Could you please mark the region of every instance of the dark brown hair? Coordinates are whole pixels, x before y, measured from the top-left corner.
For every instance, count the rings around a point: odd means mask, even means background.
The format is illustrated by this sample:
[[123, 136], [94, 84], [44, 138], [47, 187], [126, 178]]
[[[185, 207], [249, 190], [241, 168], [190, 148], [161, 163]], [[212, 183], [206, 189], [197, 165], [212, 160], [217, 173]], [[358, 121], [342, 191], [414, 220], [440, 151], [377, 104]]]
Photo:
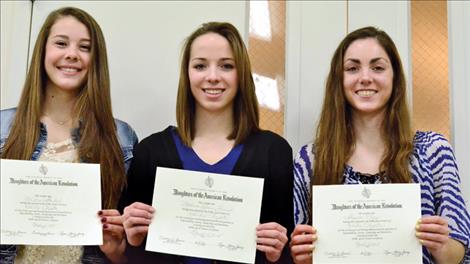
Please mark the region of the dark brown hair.
[[343, 88], [344, 56], [349, 46], [356, 40], [370, 38], [376, 39], [379, 44], [385, 51], [391, 61], [393, 72], [393, 90], [387, 105], [381, 133], [384, 140], [386, 148], [384, 157], [380, 165], [380, 171], [385, 171], [392, 182], [410, 182], [411, 178], [408, 168], [412, 147], [412, 135], [409, 111], [407, 106], [405, 77], [400, 57], [393, 41], [385, 32], [374, 27], [364, 27], [349, 33], [338, 46], [333, 56], [330, 67], [330, 71], [327, 78], [326, 87], [322, 110], [314, 142], [314, 152], [315, 160], [313, 168], [314, 176], [312, 185], [331, 184], [340, 184], [343, 180], [344, 167], [351, 154], [355, 144], [355, 137], [351, 117], [351, 108], [346, 99]]

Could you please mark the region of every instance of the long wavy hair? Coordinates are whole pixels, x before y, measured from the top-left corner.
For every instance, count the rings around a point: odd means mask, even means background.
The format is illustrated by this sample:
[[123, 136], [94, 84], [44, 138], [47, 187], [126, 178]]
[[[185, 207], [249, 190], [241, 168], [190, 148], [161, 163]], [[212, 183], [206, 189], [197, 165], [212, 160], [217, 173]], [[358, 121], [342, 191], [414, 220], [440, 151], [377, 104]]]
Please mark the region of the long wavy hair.
[[387, 104], [381, 131], [385, 144], [385, 153], [380, 165], [380, 171], [384, 171], [392, 183], [406, 183], [411, 181], [411, 176], [408, 167], [409, 160], [412, 150], [412, 134], [410, 117], [407, 104], [405, 78], [401, 60], [394, 42], [385, 32], [374, 27], [364, 27], [349, 33], [338, 46], [333, 56], [330, 67], [330, 71], [327, 78], [325, 94], [321, 114], [314, 141], [314, 151], [315, 161], [313, 167], [313, 185], [336, 184], [341, 184], [346, 163], [350, 157], [355, 146], [355, 138], [351, 115], [351, 107], [346, 99], [343, 88], [344, 56], [351, 43], [359, 39], [374, 38], [385, 51], [391, 61], [393, 72], [393, 87], [391, 96]]
[[259, 131], [259, 114], [258, 103], [255, 92], [255, 85], [253, 80], [250, 61], [247, 49], [238, 31], [232, 24], [223, 22], [209, 22], [203, 24], [190, 35], [186, 40], [183, 46], [178, 89], [176, 112], [178, 132], [184, 144], [190, 147], [195, 135], [195, 100], [191, 90], [188, 70], [191, 50], [191, 47], [195, 39], [208, 33], [215, 33], [225, 38], [228, 42], [231, 48], [234, 58], [238, 79], [238, 91], [234, 99], [234, 118], [233, 130], [227, 139], [234, 139], [236, 144], [243, 142], [251, 133]]
[[70, 7], [66, 7], [51, 12], [46, 19], [38, 35], [33, 52], [30, 65], [12, 126], [2, 154], [2, 158], [25, 160], [30, 160], [39, 139], [40, 131], [40, 119], [43, 113], [46, 86], [48, 78], [44, 65], [45, 55], [45, 47], [52, 26], [61, 18], [71, 16], [87, 27], [91, 39], [90, 56], [90, 63], [85, 83], [80, 89], [74, 110], [75, 116], [80, 121], [79, 132], [80, 138], [78, 149], [81, 161], [87, 163], [101, 163], [102, 204], [104, 208], [116, 208], [122, 189], [126, 183], [123, 155], [117, 136], [115, 123], [112, 113], [110, 94], [110, 84], [107, 54], [104, 36], [98, 23], [87, 13], [81, 9]]

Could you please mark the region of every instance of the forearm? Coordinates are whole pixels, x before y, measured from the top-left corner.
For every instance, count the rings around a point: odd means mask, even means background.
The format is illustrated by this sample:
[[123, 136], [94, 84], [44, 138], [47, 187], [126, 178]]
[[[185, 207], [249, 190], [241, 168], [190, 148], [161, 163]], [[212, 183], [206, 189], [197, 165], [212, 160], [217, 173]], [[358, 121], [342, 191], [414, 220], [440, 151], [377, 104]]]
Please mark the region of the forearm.
[[432, 253], [436, 263], [441, 264], [459, 264], [463, 260], [465, 252], [465, 249], [462, 243], [450, 238], [449, 241], [444, 248], [443, 248], [438, 252]]
[[105, 255], [111, 263], [116, 264], [128, 263], [127, 262], [127, 258], [124, 253], [125, 252], [116, 253], [118, 252], [112, 252], [114, 253], [105, 254]]

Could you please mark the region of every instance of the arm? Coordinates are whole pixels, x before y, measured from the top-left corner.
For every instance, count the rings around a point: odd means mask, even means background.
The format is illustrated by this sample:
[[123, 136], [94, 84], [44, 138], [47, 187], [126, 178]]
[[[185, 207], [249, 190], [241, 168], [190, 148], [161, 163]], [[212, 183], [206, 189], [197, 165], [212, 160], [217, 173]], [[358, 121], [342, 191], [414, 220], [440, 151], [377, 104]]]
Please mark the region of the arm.
[[295, 224], [305, 224], [309, 223], [309, 213], [311, 206], [309, 199], [311, 196], [311, 180], [313, 164], [313, 157], [312, 150], [313, 144], [309, 144], [302, 147], [297, 154], [294, 160], [294, 188], [293, 192], [294, 198], [294, 216]]
[[422, 244], [426, 247], [438, 263], [458, 263], [463, 259], [470, 262], [470, 252], [469, 248], [470, 238], [470, 218], [461, 193], [460, 184], [460, 179], [457, 165], [451, 145], [445, 138], [438, 134], [434, 133], [426, 134], [425, 156], [424, 160], [429, 169], [429, 172], [432, 177], [433, 193], [433, 199], [436, 216], [423, 217], [417, 231]]
[[317, 240], [316, 229], [309, 225], [297, 225], [291, 235], [291, 240], [290, 244], [291, 254], [295, 264], [312, 264], [312, 254], [315, 247], [314, 243]]
[[121, 197], [119, 205], [119, 209], [122, 214], [122, 222], [128, 245], [126, 249], [126, 254], [130, 262], [136, 262], [145, 259], [148, 255], [144, 249], [145, 240], [150, 222], [153, 215], [154, 209], [150, 206], [153, 194], [153, 187], [155, 179], [156, 162], [152, 162], [151, 153], [152, 145], [149, 140], [144, 140], [135, 147], [132, 162], [128, 171], [128, 177], [127, 186]]
[[460, 263], [463, 259], [465, 252], [463, 244], [449, 237], [450, 230], [446, 219], [439, 216], [427, 216], [429, 217], [424, 217], [418, 221], [416, 228], [416, 235], [422, 245], [426, 247], [431, 252], [437, 264]]
[[153, 216], [154, 208], [146, 204], [138, 202], [134, 202], [134, 203], [128, 206], [124, 209], [123, 220], [123, 224], [127, 239], [130, 245], [135, 246], [135, 247], [140, 246], [147, 235], [148, 231], [149, 225]]
[[292, 202], [293, 178], [292, 150], [288, 143], [280, 137], [276, 136], [271, 143], [268, 151], [269, 159], [268, 164], [269, 168], [268, 173], [270, 174], [266, 176], [264, 192], [267, 194], [265, 204], [262, 205], [269, 214], [268, 223], [263, 223], [257, 227], [257, 249], [265, 253], [266, 259], [271, 262], [279, 261], [283, 263], [290, 260], [287, 244], [288, 240], [287, 234], [291, 233], [294, 227], [293, 218], [293, 206]]
[[309, 144], [302, 147], [297, 154], [294, 160], [294, 216], [296, 225], [294, 230], [291, 234], [290, 251], [295, 264], [312, 264], [312, 254], [315, 247], [314, 243], [317, 240], [316, 229], [307, 224], [309, 221], [309, 211], [311, 207], [311, 203], [309, 199], [311, 196], [311, 182], [313, 163], [313, 151], [312, 153], [313, 144]]
[[126, 263], [127, 259], [124, 254], [126, 246], [126, 241], [124, 235], [124, 230], [122, 224], [122, 218], [118, 210], [112, 209], [107, 210], [102, 210], [98, 212], [99, 217], [100, 216], [103, 228], [103, 245], [99, 245], [100, 249], [112, 263]]

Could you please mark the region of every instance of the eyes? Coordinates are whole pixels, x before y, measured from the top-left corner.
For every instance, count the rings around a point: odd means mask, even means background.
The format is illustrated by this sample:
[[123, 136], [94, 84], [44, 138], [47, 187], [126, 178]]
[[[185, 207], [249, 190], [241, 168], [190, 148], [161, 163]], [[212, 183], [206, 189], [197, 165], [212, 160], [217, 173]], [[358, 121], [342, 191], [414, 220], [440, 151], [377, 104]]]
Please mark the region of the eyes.
[[[231, 62], [222, 62], [217, 65], [221, 70], [226, 71], [230, 71], [234, 69], [235, 69], [235, 64]], [[204, 62], [200, 62], [198, 63], [194, 63], [192, 66], [192, 68], [198, 71], [202, 71], [208, 68], [209, 67], [209, 63]]]
[[[55, 46], [61, 49], [68, 47], [70, 44], [69, 42], [65, 40], [62, 40], [58, 39], [60, 40], [55, 40], [53, 43]], [[89, 42], [87, 41], [78, 44], [78, 48], [79, 50], [84, 52], [88, 52], [91, 50], [91, 46]]]
[[[350, 73], [354, 73], [358, 72], [361, 68], [361, 66], [359, 65], [345, 65], [344, 67], [344, 71]], [[373, 65], [369, 68], [374, 72], [375, 72], [379, 73], [384, 71], [387, 69], [386, 66], [378, 65]]]

